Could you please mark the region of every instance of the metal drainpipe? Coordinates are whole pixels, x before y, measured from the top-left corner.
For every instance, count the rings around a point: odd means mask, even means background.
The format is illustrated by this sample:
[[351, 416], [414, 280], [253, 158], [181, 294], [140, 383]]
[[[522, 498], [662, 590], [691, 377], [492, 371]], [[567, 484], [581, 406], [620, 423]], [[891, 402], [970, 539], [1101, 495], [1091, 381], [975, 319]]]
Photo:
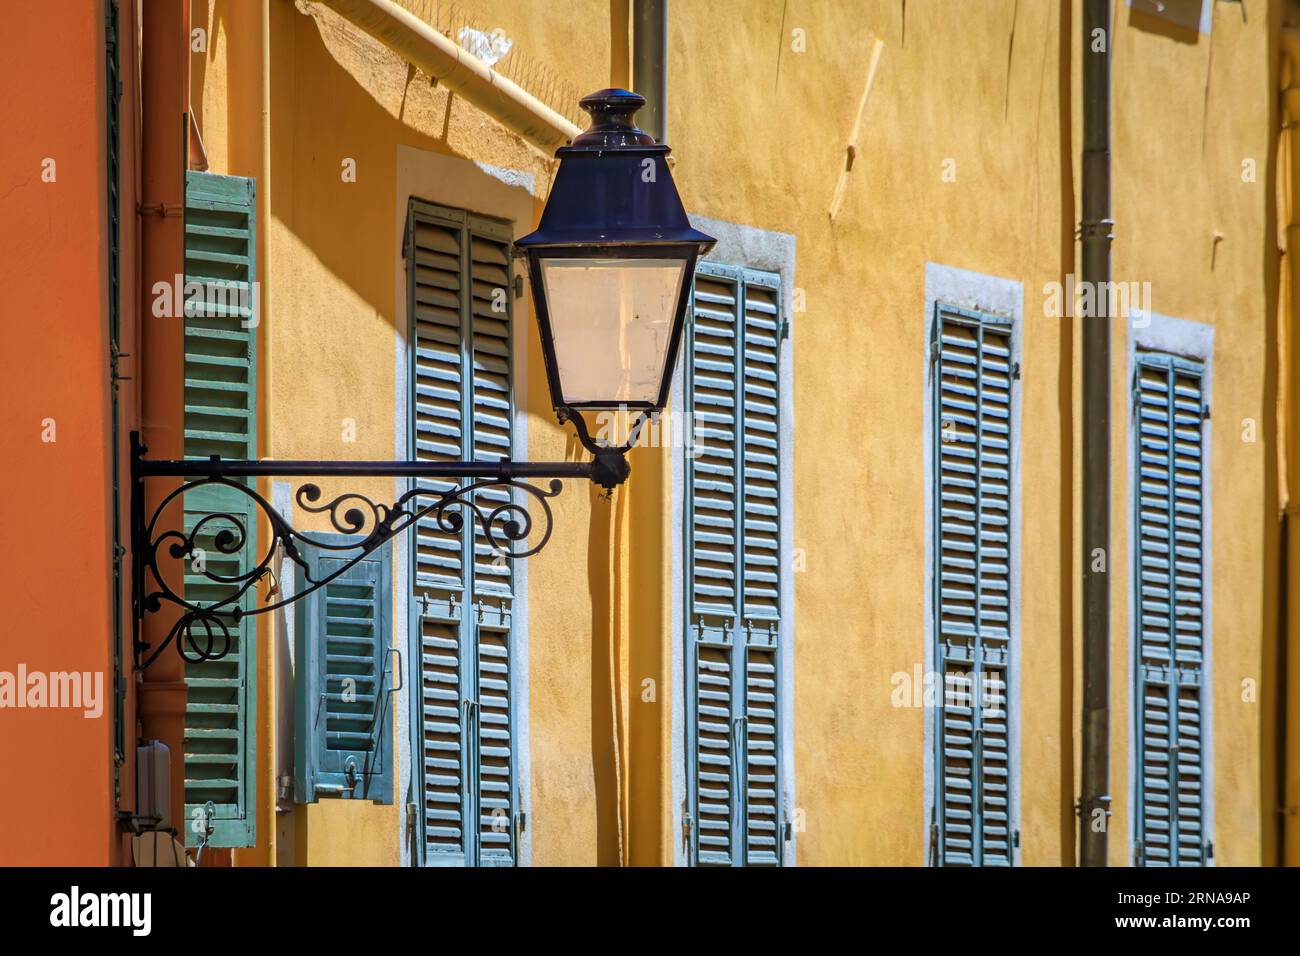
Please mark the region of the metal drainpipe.
[[1107, 866], [1107, 834], [1109, 811], [1110, 575], [1110, 322], [1108, 296], [1097, 290], [1109, 290], [1112, 223], [1110, 216], [1110, 112], [1111, 0], [1083, 0], [1082, 97], [1083, 119], [1081, 255], [1083, 283], [1090, 283], [1100, 312], [1082, 320], [1082, 427], [1083, 633], [1082, 768], [1080, 810], [1080, 865]]
[[[175, 303], [173, 318], [153, 316], [154, 284], [161, 282], [171, 287], [184, 271], [184, 209], [188, 122], [190, 6], [188, 0], [153, 0], [140, 5], [140, 191], [139, 228], [141, 261], [139, 299], [139, 369], [142, 433], [153, 457], [183, 457], [183, 405], [184, 327]], [[184, 840], [183, 734], [187, 695], [184, 668], [178, 655], [166, 654], [140, 678], [137, 706], [144, 737], [162, 740], [170, 750], [172, 822]], [[134, 608], [141, 637], [157, 647], [177, 618], [174, 614], [153, 614], [140, 621], [141, 608]], [[178, 484], [169, 480], [154, 483], [141, 504], [149, 515]], [[182, 527], [182, 509], [179, 497], [170, 504], [161, 520], [168, 527]], [[174, 573], [180, 562], [171, 560], [166, 567]], [[141, 573], [137, 562], [133, 577]]]
[[1280, 430], [1285, 450], [1285, 509], [1284, 513], [1285, 579], [1280, 583], [1284, 593], [1284, 671], [1279, 675], [1280, 693], [1284, 703], [1282, 787], [1282, 863], [1286, 866], [1300, 866], [1300, 528], [1297, 478], [1300, 474], [1300, 418], [1297, 414], [1297, 399], [1300, 395], [1300, 365], [1295, 354], [1300, 338], [1300, 315], [1297, 311], [1296, 291], [1300, 286], [1300, 250], [1292, 241], [1300, 232], [1295, 197], [1300, 194], [1300, 49], [1300, 30], [1282, 29], [1281, 97], [1282, 143], [1284, 164], [1277, 174], [1284, 185], [1280, 217], [1284, 232], [1281, 321], [1285, 323], [1286, 361], [1281, 386], [1286, 397]]
[[668, 134], [668, 87], [667, 40], [668, 0], [634, 0], [633, 13], [633, 88], [646, 99], [646, 104], [637, 114], [638, 125], [661, 143], [666, 142]]

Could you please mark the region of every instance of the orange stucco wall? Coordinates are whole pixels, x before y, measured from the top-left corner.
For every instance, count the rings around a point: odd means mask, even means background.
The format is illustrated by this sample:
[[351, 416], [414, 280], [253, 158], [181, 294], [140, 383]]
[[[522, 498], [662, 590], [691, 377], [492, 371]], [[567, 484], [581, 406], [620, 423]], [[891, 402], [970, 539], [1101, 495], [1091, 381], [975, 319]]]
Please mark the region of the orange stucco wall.
[[106, 292], [105, 124], [103, 103], [104, 31], [102, 14], [89, 16], [86, 4], [8, 4], [0, 37], [0, 137], [0, 220], [25, 227], [0, 230], [0, 313], [6, 334], [3, 362], [6, 400], [0, 435], [6, 458], [0, 483], [6, 505], [0, 528], [0, 574], [7, 599], [0, 635], [0, 672], [92, 671], [102, 675], [101, 715], [89, 720], [80, 709], [0, 709], [0, 767], [5, 767], [0, 803], [0, 864], [105, 864], [115, 859], [112, 787], [111, 467]]

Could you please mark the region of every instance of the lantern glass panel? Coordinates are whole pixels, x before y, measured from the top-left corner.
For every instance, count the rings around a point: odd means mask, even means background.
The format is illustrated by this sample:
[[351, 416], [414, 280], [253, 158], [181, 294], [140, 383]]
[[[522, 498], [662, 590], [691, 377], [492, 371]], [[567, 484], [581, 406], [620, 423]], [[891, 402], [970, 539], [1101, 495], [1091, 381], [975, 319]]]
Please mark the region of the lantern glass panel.
[[614, 406], [633, 403], [655, 403], [659, 397], [686, 264], [684, 260], [665, 258], [571, 258], [543, 257], [540, 262], [551, 325], [555, 362], [565, 403]]

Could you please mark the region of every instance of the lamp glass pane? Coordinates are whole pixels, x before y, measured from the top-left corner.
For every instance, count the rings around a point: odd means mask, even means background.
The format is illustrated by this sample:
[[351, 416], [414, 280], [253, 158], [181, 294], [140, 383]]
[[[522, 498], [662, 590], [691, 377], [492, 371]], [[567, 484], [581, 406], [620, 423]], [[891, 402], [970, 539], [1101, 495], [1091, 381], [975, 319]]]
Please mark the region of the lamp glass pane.
[[612, 406], [635, 402], [657, 402], [665, 371], [664, 367], [686, 263], [680, 259], [544, 258], [540, 263], [545, 287], [561, 390], [567, 403], [597, 403]]

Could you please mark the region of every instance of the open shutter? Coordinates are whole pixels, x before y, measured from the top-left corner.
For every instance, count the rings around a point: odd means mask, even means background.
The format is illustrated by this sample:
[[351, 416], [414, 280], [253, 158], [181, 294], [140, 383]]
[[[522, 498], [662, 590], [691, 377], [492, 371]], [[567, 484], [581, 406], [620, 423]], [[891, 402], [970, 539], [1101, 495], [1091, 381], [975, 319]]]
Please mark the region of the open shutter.
[[[305, 550], [313, 581], [332, 579], [297, 604], [295, 629], [297, 718], [295, 790], [298, 802], [316, 802], [321, 796], [365, 799], [384, 804], [393, 802], [393, 783], [391, 695], [401, 683], [392, 666], [391, 593], [391, 549], [384, 546], [344, 571], [350, 551], [333, 552], [309, 546]], [[360, 544], [363, 538], [318, 533], [311, 537], [335, 547]], [[305, 590], [309, 583], [299, 567], [297, 590]]]
[[[414, 695], [421, 809], [418, 819], [422, 861], [428, 865], [513, 865], [516, 859], [518, 795], [512, 631], [514, 588], [512, 563], [495, 552], [483, 528], [464, 510], [465, 526], [453, 533], [438, 527], [435, 519], [422, 520], [416, 530], [412, 589], [413, 633], [420, 636], [419, 693]], [[513, 293], [509, 253], [512, 234], [509, 224], [414, 200], [409, 211], [407, 261], [413, 348], [412, 455], [421, 460], [495, 460], [512, 457], [514, 407], [511, 344]], [[486, 513], [511, 501], [509, 493], [497, 488], [478, 491], [475, 502]], [[420, 482], [420, 486], [442, 492], [453, 482]]]
[[1163, 354], [1145, 353], [1139, 356], [1133, 386], [1133, 409], [1136, 419], [1136, 462], [1138, 546], [1135, 565], [1138, 614], [1137, 709], [1137, 818], [1139, 862], [1153, 866], [1201, 865], [1205, 860], [1202, 693], [1204, 654], [1203, 588], [1203, 365]]
[[[256, 458], [255, 422], [257, 405], [255, 311], [256, 250], [254, 180], [188, 172], [185, 214], [185, 282], [184, 455], [188, 458], [207, 458], [214, 454], [233, 459]], [[250, 846], [256, 837], [252, 803], [255, 756], [255, 619], [224, 617], [231, 636], [231, 650], [220, 660], [185, 664], [187, 699], [184, 736], [184, 779], [187, 845], [196, 845], [204, 835], [192, 824], [205, 818], [213, 829], [207, 844], [222, 847]], [[204, 575], [233, 576], [253, 567], [257, 532], [257, 511], [245, 494], [228, 488], [206, 486], [184, 493], [186, 531], [199, 530], [197, 554], [184, 575], [186, 600], [213, 603], [226, 599], [234, 590]], [[228, 552], [217, 547], [217, 536], [225, 530], [237, 546]], [[241, 598], [242, 609], [252, 609], [252, 590]]]
[[687, 408], [693, 417], [695, 442], [686, 460], [686, 546], [689, 618], [687, 632], [688, 705], [687, 709], [688, 813], [692, 833], [691, 861], [698, 865], [779, 865], [783, 859], [779, 654], [780, 639], [779, 292], [778, 276], [701, 262], [696, 272], [687, 345]]
[[1011, 391], [1013, 378], [1011, 324], [1004, 318], [938, 305], [932, 350], [933, 363], [936, 562], [934, 603], [937, 668], [943, 676], [943, 694], [936, 736], [936, 790], [937, 858], [942, 865], [1008, 865], [1012, 864], [1010, 724], [1011, 581], [1010, 566], [1012, 472]]

